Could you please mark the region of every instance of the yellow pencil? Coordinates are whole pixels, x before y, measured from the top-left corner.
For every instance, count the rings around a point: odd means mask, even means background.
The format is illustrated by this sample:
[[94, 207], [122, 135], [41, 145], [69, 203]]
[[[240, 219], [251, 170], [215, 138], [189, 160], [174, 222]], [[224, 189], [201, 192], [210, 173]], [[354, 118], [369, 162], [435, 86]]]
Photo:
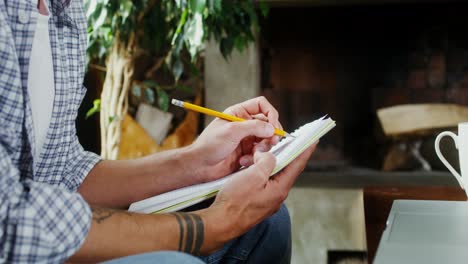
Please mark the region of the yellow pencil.
[[[174, 99], [172, 99], [172, 104], [180, 107], [198, 112], [205, 114], [223, 119], [228, 121], [239, 122], [244, 121], [246, 120], [235, 116], [234, 116], [213, 110], [203, 107], [186, 102]], [[274, 134], [284, 137], [293, 137], [293, 136], [286, 132], [280, 129], [276, 128], [275, 129]]]

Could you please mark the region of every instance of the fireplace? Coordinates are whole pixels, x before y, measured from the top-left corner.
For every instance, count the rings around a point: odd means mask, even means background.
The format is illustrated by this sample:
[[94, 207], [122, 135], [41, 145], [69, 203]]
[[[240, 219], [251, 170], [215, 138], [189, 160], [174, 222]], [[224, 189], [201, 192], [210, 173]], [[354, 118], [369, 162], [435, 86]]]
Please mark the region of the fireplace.
[[269, 15], [263, 22], [259, 48], [261, 69], [261, 92], [278, 107], [284, 127], [290, 130], [308, 121], [329, 113], [337, 122], [337, 127], [322, 139], [311, 163], [315, 166], [339, 166], [346, 165], [380, 169], [390, 142], [384, 136], [376, 115], [376, 109], [395, 105], [413, 103], [454, 103], [462, 105], [468, 105], [468, 26], [466, 22], [466, 3], [447, 1], [441, 2], [419, 1], [415, 3], [399, 3], [344, 5], [313, 5], [303, 1], [292, 2], [282, 1], [290, 4], [272, 4]]

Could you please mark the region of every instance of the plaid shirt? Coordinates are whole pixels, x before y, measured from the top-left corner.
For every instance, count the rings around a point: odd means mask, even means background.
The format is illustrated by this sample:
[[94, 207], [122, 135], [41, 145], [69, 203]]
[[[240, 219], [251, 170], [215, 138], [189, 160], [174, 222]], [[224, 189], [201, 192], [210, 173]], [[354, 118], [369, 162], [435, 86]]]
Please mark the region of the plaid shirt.
[[75, 124], [77, 110], [86, 91], [82, 85], [85, 67], [85, 51], [87, 43], [86, 22], [83, 7], [83, 0], [49, 0], [49, 9], [51, 13], [49, 24], [55, 83], [55, 96], [49, 131], [38, 161], [33, 159], [35, 144], [31, 110], [29, 103], [27, 84], [29, 61], [38, 13], [37, 8], [37, 0], [0, 0], [0, 262], [45, 263], [58, 263], [64, 261], [79, 249], [87, 234], [91, 221], [90, 208], [76, 190], [89, 172], [99, 160], [99, 156], [84, 151], [77, 140]]

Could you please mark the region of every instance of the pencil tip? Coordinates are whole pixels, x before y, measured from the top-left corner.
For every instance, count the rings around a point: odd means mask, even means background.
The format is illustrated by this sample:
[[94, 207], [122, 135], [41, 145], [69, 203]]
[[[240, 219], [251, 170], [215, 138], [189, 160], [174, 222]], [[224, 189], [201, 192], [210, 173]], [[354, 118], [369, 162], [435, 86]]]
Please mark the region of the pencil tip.
[[296, 137], [286, 132], [285, 133], [285, 137], [289, 137], [296, 138]]

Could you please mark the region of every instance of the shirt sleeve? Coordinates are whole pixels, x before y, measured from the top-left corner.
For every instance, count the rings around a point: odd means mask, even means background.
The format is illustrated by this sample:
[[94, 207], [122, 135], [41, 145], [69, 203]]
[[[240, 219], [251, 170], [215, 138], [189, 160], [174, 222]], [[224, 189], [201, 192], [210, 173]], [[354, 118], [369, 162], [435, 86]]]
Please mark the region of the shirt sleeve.
[[1, 225], [0, 232], [0, 262], [19, 263], [58, 263], [63, 262], [79, 249], [89, 231], [91, 220], [91, 211], [88, 205], [78, 193], [74, 193], [64, 188], [43, 183], [34, 182], [30, 180], [21, 181], [18, 170], [13, 165], [4, 147], [0, 145], [0, 221]]
[[84, 150], [79, 141], [76, 135], [75, 135], [70, 147], [66, 171], [66, 176], [62, 178], [67, 180], [67, 187], [71, 190], [76, 191], [81, 184], [94, 166], [100, 161], [101, 161], [101, 157], [94, 153]]

